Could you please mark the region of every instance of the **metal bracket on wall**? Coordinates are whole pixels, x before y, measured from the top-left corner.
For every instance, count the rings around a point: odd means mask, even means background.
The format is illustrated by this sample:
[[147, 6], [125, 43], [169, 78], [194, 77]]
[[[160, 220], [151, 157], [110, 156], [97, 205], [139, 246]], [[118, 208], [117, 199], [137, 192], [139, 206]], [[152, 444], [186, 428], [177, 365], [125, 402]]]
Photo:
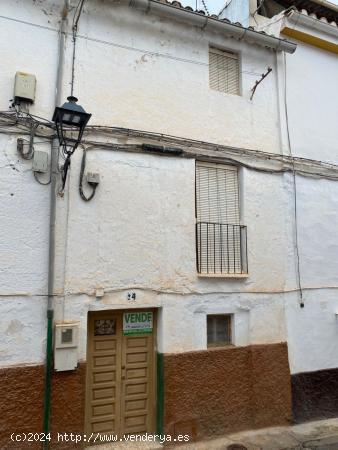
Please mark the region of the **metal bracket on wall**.
[[256, 80], [254, 87], [251, 90], [252, 94], [251, 95], [250, 100], [252, 100], [258, 85], [268, 76], [271, 71], [272, 73], [272, 68], [268, 67], [267, 72], [264, 74], [262, 74], [260, 80]]

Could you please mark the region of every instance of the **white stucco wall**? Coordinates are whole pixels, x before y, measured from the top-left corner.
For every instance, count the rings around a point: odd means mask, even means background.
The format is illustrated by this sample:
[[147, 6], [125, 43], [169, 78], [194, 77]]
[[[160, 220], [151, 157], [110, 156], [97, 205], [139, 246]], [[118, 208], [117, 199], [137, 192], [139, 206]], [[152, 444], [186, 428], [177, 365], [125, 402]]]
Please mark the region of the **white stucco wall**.
[[293, 154], [298, 156], [317, 159], [338, 164], [337, 136], [336, 130], [338, 121], [338, 111], [337, 98], [335, 91], [338, 75], [338, 66], [337, 55], [300, 42], [299, 41], [297, 51], [293, 57], [286, 56], [287, 102], [289, 114], [289, 124]]
[[[274, 74], [270, 75], [257, 91], [254, 101], [250, 102], [250, 91], [256, 80], [268, 67], [275, 65], [275, 54], [271, 51], [213, 33], [123, 7], [116, 4], [89, 2], [85, 8], [79, 31], [77, 63], [75, 77], [75, 93], [86, 92], [85, 105], [93, 114], [92, 124], [120, 126], [146, 130], [236, 146], [278, 152], [279, 146], [279, 136], [276, 97], [270, 93], [275, 89], [276, 80]], [[209, 89], [208, 58], [209, 44], [240, 53], [241, 60], [242, 96], [228, 95]]]
[[[304, 308], [297, 306], [297, 296], [287, 296], [285, 302], [288, 345], [291, 371], [296, 373], [337, 367], [338, 363], [336, 351], [338, 331], [338, 323], [336, 319], [337, 306], [336, 297], [338, 285], [336, 276], [338, 260], [337, 251], [338, 240], [336, 230], [338, 185], [336, 181], [313, 179], [297, 176], [297, 215], [300, 275], [301, 285], [306, 288], [303, 292]], [[337, 55], [296, 40], [298, 49], [293, 56], [278, 57], [278, 72], [280, 81], [281, 123], [284, 152], [288, 154], [289, 150], [285, 113], [285, 106], [287, 107], [289, 136], [292, 155], [337, 164], [338, 152], [336, 134], [336, 124], [338, 120], [338, 109], [335, 95], [338, 72]], [[286, 26], [328, 42], [336, 42], [337, 36], [336, 27], [303, 15], [299, 21], [290, 23], [286, 19], [275, 24], [282, 28]], [[290, 273], [287, 284], [288, 289], [294, 284]], [[290, 257], [288, 266], [295, 265]], [[289, 223], [289, 234], [294, 226]], [[277, 21], [272, 17], [271, 24]]]
[[[293, 373], [338, 366], [333, 347], [337, 339], [335, 290], [337, 265], [335, 228], [337, 183], [297, 177], [299, 252], [305, 307], [301, 310], [296, 290], [293, 209], [293, 181], [290, 175], [268, 174], [240, 168], [241, 219], [248, 231], [249, 278], [239, 280], [198, 278], [195, 261], [194, 160], [97, 149], [87, 151], [87, 170], [100, 172], [101, 181], [94, 199], [86, 204], [79, 197], [77, 187], [82, 153], [79, 148], [73, 157], [65, 197], [58, 197], [57, 272], [55, 314], [57, 321], [78, 321], [80, 325], [79, 359], [85, 359], [87, 315], [90, 310], [156, 307], [160, 309], [158, 349], [165, 352], [179, 352], [206, 348], [206, 314], [234, 314], [234, 341], [236, 345], [272, 343], [288, 340], [291, 369]], [[74, 92], [84, 107], [93, 114], [91, 124], [133, 128], [276, 153], [281, 152], [286, 137], [280, 133], [281, 92], [277, 90], [276, 55], [271, 51], [195, 28], [150, 16], [106, 2], [86, 2], [80, 24], [77, 44]], [[0, 237], [0, 343], [1, 365], [41, 363], [44, 358], [49, 208], [49, 188], [38, 185], [33, 178], [30, 161], [22, 161], [16, 152], [16, 136], [0, 135], [0, 194], [2, 202]], [[7, 64], [0, 78], [0, 109], [7, 110], [15, 72], [20, 69], [37, 75], [37, 98], [30, 111], [40, 116], [51, 118], [54, 102], [59, 11], [51, 3], [23, 0], [19, 3], [3, 2], [0, 6], [1, 34], [0, 54]], [[231, 96], [210, 90], [208, 86], [208, 44], [241, 52], [242, 96]], [[300, 98], [290, 103], [289, 112], [298, 126], [291, 129], [296, 154], [324, 160], [332, 149], [331, 134], [318, 153], [315, 148], [324, 143], [319, 135], [304, 146], [301, 142], [302, 111], [294, 112]], [[70, 90], [72, 47], [69, 34], [66, 39], [66, 59], [62, 95], [66, 97]], [[269, 65], [275, 69], [257, 89], [253, 102], [249, 102], [250, 88]], [[300, 78], [290, 60], [298, 55], [288, 57], [288, 77]], [[127, 291], [136, 292], [136, 302], [127, 301]], [[105, 289], [104, 298], [96, 299], [96, 289]], [[288, 99], [292, 94], [298, 81], [291, 81]], [[309, 90], [310, 82], [304, 80], [304, 91]], [[11, 46], [3, 37], [11, 34]], [[313, 357], [304, 356], [314, 348]], [[24, 21], [20, 25], [8, 18]], [[308, 111], [314, 104], [305, 102]]]

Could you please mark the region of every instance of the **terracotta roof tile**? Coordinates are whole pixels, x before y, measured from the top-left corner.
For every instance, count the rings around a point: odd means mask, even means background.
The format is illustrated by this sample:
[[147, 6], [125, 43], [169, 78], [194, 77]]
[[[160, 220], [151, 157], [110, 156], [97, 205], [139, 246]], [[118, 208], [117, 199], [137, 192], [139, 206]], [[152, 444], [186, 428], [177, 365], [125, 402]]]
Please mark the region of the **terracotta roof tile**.
[[[234, 26], [240, 28], [263, 35], [276, 39], [281, 42], [290, 43], [287, 39], [276, 38], [273, 34], [269, 34], [263, 31], [258, 30], [251, 26], [245, 27], [239, 22], [232, 22], [226, 18], [220, 18], [215, 14], [209, 14], [202, 10], [195, 10], [189, 6], [183, 6], [179, 1], [175, 0], [152, 0], [152, 1], [168, 5], [168, 6], [181, 9], [191, 13], [198, 14], [219, 22], [223, 22]], [[288, 49], [287, 52], [293, 53], [294, 49]], [[275, 48], [277, 47], [272, 47]]]
[[327, 18], [318, 14], [316, 14], [312, 12], [310, 12], [303, 8], [304, 9], [297, 9], [295, 6], [294, 9], [296, 9], [302, 14], [311, 17], [324, 23], [326, 23], [333, 26], [338, 27], [338, 26], [337, 22], [333, 21], [330, 22]]

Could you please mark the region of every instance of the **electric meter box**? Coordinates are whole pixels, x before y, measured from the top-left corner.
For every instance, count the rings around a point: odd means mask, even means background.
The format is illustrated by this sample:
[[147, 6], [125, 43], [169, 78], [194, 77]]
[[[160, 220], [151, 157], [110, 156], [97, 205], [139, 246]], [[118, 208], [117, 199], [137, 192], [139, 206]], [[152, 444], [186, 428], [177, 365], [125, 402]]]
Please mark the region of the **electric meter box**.
[[57, 371], [63, 371], [76, 370], [78, 363], [78, 340], [79, 328], [78, 323], [60, 323], [55, 325], [54, 355], [54, 369]]
[[34, 151], [32, 169], [34, 172], [45, 173], [48, 171], [48, 155], [46, 152], [40, 151]]
[[16, 72], [15, 78], [14, 93], [14, 98], [16, 103], [22, 101], [30, 103], [34, 103], [35, 98], [36, 84], [36, 79], [35, 75], [30, 74], [22, 72]]

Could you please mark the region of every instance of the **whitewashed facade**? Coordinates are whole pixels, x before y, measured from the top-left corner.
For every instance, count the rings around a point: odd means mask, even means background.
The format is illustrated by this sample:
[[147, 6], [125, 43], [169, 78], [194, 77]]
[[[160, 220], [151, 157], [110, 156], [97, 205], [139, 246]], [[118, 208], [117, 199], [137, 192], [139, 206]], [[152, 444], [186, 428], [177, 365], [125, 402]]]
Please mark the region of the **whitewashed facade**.
[[[82, 148], [75, 150], [64, 195], [57, 197], [55, 284], [53, 303], [55, 323], [74, 322], [79, 324], [78, 360], [84, 364], [87, 357], [87, 321], [89, 312], [156, 308], [157, 314], [156, 353], [182, 355], [197, 351], [212, 352], [207, 346], [207, 315], [232, 314], [232, 342], [235, 348], [287, 344], [288, 359], [284, 360], [284, 347], [279, 351], [284, 371], [294, 374], [338, 367], [336, 344], [338, 338], [337, 305], [336, 199], [337, 181], [323, 178], [336, 176], [336, 167], [323, 167], [317, 162], [337, 163], [335, 126], [338, 116], [335, 88], [337, 76], [337, 55], [297, 42], [298, 50], [285, 41], [225, 23], [161, 2], [86, 1], [79, 21], [75, 56], [73, 86], [80, 103], [92, 116], [83, 144], [88, 148], [86, 170], [100, 174], [100, 182], [93, 200], [84, 203], [78, 193]], [[1, 314], [0, 363], [3, 370], [44, 365], [46, 353], [46, 317], [48, 266], [50, 187], [39, 185], [33, 177], [32, 162], [23, 160], [17, 152], [17, 137], [28, 138], [2, 116], [0, 142], [1, 195], [0, 308]], [[77, 1], [65, 6], [46, 1], [21, 0], [17, 2], [5, 1], [0, 5], [0, 53], [3, 64], [0, 79], [0, 109], [7, 112], [13, 89], [14, 74], [18, 71], [34, 74], [37, 79], [36, 99], [28, 112], [50, 120], [54, 112], [60, 23], [63, 14], [66, 31], [63, 52], [64, 61], [59, 98], [65, 101], [71, 90], [73, 53], [72, 22]], [[205, 160], [238, 166], [240, 223], [247, 227], [248, 273], [238, 277], [201, 277], [196, 271], [195, 210], [195, 160]], [[240, 96], [209, 89], [209, 46], [239, 55]], [[283, 417], [244, 422], [241, 428], [284, 423], [290, 417], [290, 380], [279, 381], [278, 367], [271, 369], [272, 391], [282, 384], [283, 408], [273, 396], [266, 399], [272, 410], [281, 408]], [[183, 148], [184, 156], [164, 156], [129, 147], [144, 144]], [[164, 398], [164, 429], [172, 431], [184, 415], [171, 416], [169, 392]], [[34, 150], [51, 151], [50, 128], [44, 128], [35, 138]], [[296, 247], [294, 169], [311, 176], [296, 175], [298, 256]], [[189, 430], [197, 427], [197, 438], [211, 433], [193, 417]], [[333, 40], [337, 37], [328, 24], [317, 35]], [[273, 70], [259, 85], [251, 101], [252, 88], [269, 66]], [[293, 156], [307, 159], [291, 162], [290, 148]], [[217, 423], [216, 430], [223, 432], [227, 428]], [[48, 181], [48, 175], [37, 175], [41, 181]], [[128, 300], [128, 293], [135, 293], [135, 300]], [[82, 411], [76, 427], [81, 430]]]

